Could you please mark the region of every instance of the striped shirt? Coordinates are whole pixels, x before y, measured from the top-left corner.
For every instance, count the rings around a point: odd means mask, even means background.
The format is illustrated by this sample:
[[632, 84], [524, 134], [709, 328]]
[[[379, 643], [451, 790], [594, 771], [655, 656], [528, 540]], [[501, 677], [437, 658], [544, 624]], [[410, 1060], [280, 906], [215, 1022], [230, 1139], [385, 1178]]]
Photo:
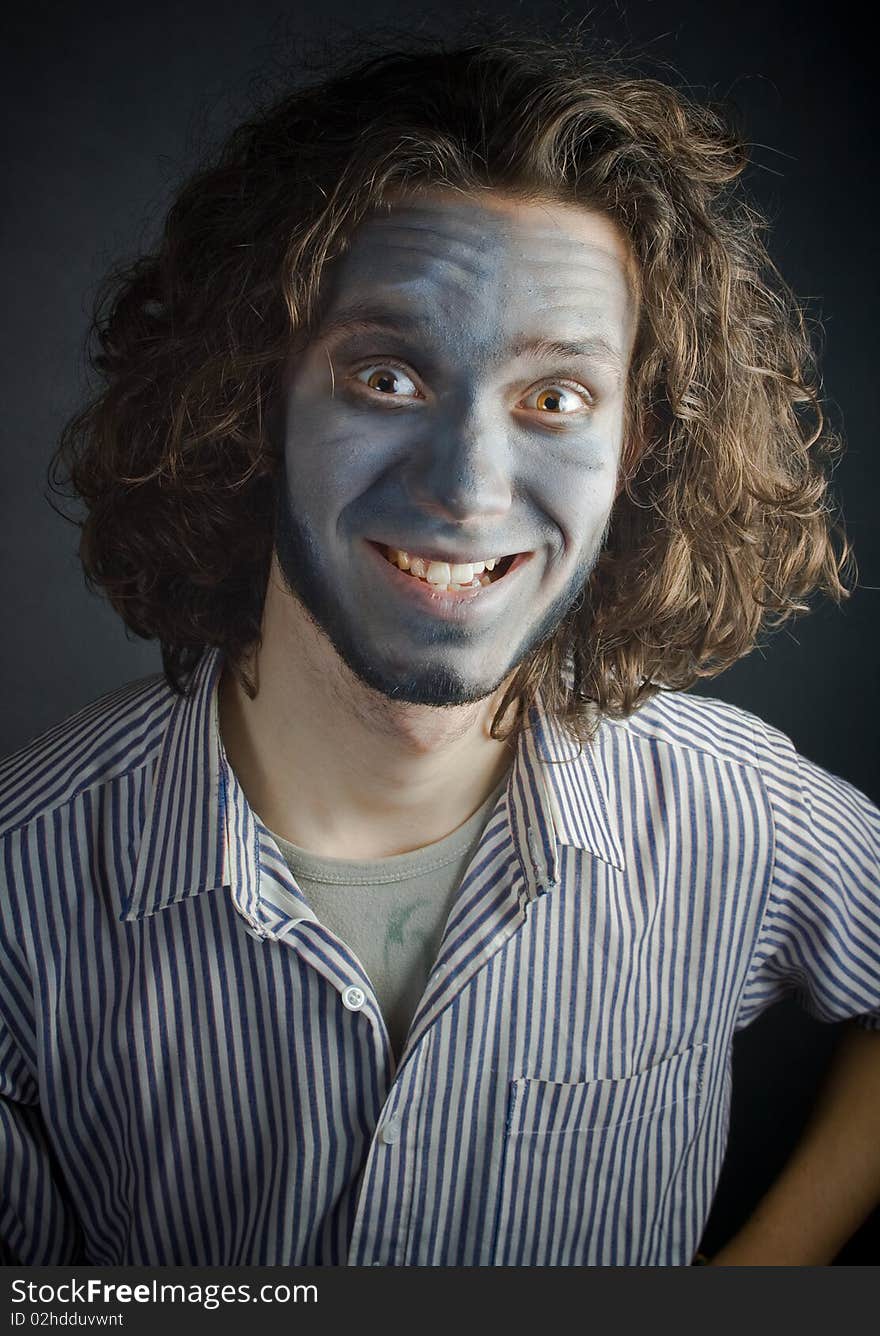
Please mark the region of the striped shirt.
[[437, 957], [396, 1069], [370, 980], [345, 944], [317, 920], [226, 761], [218, 729], [219, 651], [205, 652], [183, 697], [152, 677], [103, 698], [10, 758], [0, 770], [0, 1238], [9, 1258], [25, 1264], [566, 1265], [689, 1264], [697, 1248], [718, 1180], [728, 1132], [732, 1036], [784, 993], [794, 991], [813, 1016], [880, 1027], [880, 812], [858, 790], [800, 757], [784, 735], [747, 712], [711, 699], [664, 691], [624, 721], [606, 721], [582, 755], [536, 703], [509, 776], [454, 900]]

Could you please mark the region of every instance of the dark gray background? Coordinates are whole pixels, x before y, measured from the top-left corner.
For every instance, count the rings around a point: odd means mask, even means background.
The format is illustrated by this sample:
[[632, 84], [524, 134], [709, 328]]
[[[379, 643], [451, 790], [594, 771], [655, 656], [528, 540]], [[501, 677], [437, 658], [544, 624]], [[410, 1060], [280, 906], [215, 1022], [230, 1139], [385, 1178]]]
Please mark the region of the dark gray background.
[[[3, 79], [9, 137], [1, 249], [6, 281], [0, 590], [4, 616], [0, 724], [0, 753], [9, 752], [107, 689], [161, 668], [156, 646], [128, 639], [115, 613], [85, 592], [76, 557], [76, 530], [56, 517], [44, 498], [46, 466], [62, 425], [85, 395], [84, 336], [96, 284], [109, 266], [150, 243], [177, 184], [210, 144], [250, 109], [252, 92], [270, 79], [280, 92], [288, 59], [301, 37], [349, 47], [392, 27], [453, 36], [473, 5], [416, 10], [399, 0], [222, 3], [158, 0], [138, 12], [96, 0], [72, 5], [29, 4], [10, 24]], [[860, 566], [860, 589], [842, 610], [826, 605], [774, 637], [704, 691], [755, 711], [790, 734], [801, 752], [878, 800], [877, 617], [880, 564], [876, 430], [877, 189], [876, 116], [866, 40], [843, 5], [828, 9], [789, 1], [632, 0], [593, 7], [596, 40], [612, 39], [674, 66], [693, 91], [730, 100], [754, 149], [747, 182], [755, 201], [772, 218], [771, 253], [824, 332], [825, 398], [849, 445], [834, 479]], [[777, 1168], [801, 1123], [835, 1034], [783, 1003], [737, 1041], [734, 1122], [729, 1160], [706, 1243], [714, 1247], [734, 1228]], [[490, 32], [494, 16], [541, 21], [552, 31], [566, 12], [580, 18], [587, 6], [502, 3], [480, 5]], [[876, 1221], [841, 1260], [880, 1261]]]

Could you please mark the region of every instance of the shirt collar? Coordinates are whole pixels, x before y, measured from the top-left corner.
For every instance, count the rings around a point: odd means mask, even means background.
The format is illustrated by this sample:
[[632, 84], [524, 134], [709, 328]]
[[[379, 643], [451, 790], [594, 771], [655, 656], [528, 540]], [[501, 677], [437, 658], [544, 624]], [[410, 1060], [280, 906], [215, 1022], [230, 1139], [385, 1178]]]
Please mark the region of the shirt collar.
[[[210, 649], [203, 654], [170, 714], [155, 767], [135, 867], [133, 885], [120, 918], [134, 921], [208, 890], [231, 888], [239, 911], [257, 927], [259, 923], [260, 826], [226, 760], [219, 734], [218, 689], [223, 663], [222, 650]], [[559, 844], [583, 849], [622, 871], [624, 864], [618, 832], [611, 819], [611, 775], [604, 743], [605, 724], [582, 752], [546, 712], [539, 696], [519, 737], [508, 789], [511, 834], [524, 875], [528, 899], [552, 889], [559, 882]]]
[[[522, 731], [514, 764], [511, 789], [511, 819], [530, 894], [538, 894], [555, 886], [559, 879], [558, 845], [582, 849], [621, 871], [625, 868], [619, 833], [611, 815], [613, 785], [609, 754], [610, 726], [601, 722], [593, 740], [581, 748], [545, 709], [540, 693], [528, 716], [529, 727]], [[524, 858], [525, 849], [531, 857]]]
[[120, 919], [139, 919], [202, 892], [223, 886], [226, 860], [226, 786], [222, 775], [217, 708], [217, 694], [223, 659], [221, 650], [206, 650], [191, 675], [184, 694], [176, 698], [166, 726], [147, 798], [146, 814], [137, 852], [132, 890]]

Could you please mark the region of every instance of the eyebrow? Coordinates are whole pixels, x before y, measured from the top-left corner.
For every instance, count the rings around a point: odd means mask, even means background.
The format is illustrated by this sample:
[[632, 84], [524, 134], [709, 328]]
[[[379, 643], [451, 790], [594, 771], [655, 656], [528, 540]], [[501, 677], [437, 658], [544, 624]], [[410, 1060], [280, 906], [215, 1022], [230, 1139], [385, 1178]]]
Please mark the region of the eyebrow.
[[603, 364], [610, 372], [621, 373], [623, 366], [623, 358], [619, 349], [602, 335], [595, 334], [580, 340], [552, 340], [541, 337], [526, 338], [522, 337], [516, 339], [510, 347], [514, 358], [530, 355], [551, 359], [569, 360], [586, 359]]
[[[424, 317], [412, 312], [357, 303], [337, 312], [318, 325], [315, 336], [320, 341], [331, 342], [345, 336], [356, 336], [364, 334], [398, 333], [410, 336], [424, 332]], [[549, 359], [572, 360], [583, 359], [604, 365], [611, 373], [620, 374], [623, 369], [624, 359], [621, 350], [602, 334], [592, 334], [580, 340], [557, 340], [539, 336], [518, 335], [509, 346], [509, 353], [515, 358], [530, 356]]]
[[409, 312], [358, 303], [347, 307], [318, 323], [314, 338], [328, 342], [344, 335], [367, 333], [396, 332], [410, 334], [424, 329], [424, 318]]

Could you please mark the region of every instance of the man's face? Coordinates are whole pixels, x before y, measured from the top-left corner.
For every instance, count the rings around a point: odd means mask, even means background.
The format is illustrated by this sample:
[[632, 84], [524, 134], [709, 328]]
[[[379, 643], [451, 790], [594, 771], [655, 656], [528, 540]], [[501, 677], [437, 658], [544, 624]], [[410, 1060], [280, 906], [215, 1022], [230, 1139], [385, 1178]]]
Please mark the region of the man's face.
[[[357, 678], [393, 700], [441, 706], [474, 702], [490, 695], [540, 642], [554, 631], [579, 595], [600, 552], [614, 499], [623, 434], [625, 382], [635, 323], [626, 244], [613, 223], [601, 214], [554, 202], [519, 203], [498, 195], [467, 197], [438, 192], [405, 200], [364, 222], [326, 280], [320, 328], [290, 367], [286, 391], [285, 484], [279, 505], [275, 551], [289, 587]], [[495, 558], [493, 571], [466, 568]]]

